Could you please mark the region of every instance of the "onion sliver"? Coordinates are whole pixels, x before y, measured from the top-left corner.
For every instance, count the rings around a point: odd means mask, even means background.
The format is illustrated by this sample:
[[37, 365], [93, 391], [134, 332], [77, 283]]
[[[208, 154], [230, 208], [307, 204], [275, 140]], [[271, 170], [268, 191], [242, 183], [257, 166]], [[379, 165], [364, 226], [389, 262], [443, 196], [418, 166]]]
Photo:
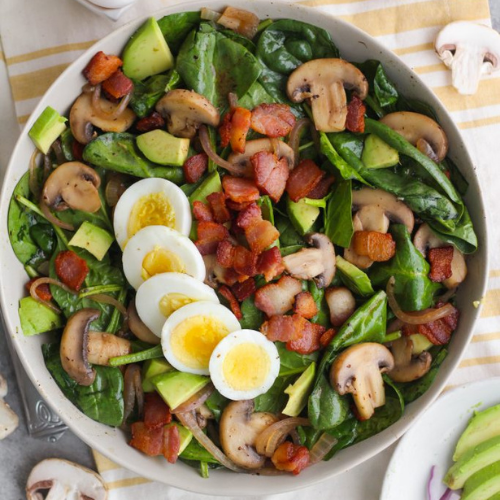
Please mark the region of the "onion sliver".
[[135, 304], [135, 298], [130, 301], [127, 311], [128, 327], [131, 332], [139, 339], [143, 341], [157, 346], [160, 342], [160, 338], [153, 333], [142, 321], [139, 316]]
[[44, 305], [59, 314], [62, 311], [49, 301], [45, 301], [38, 296], [36, 292], [36, 289], [43, 284], [47, 284], [57, 286], [61, 288], [68, 293], [76, 296], [76, 293], [60, 281], [47, 277], [40, 277], [31, 284], [29, 292], [31, 297], [36, 301]]
[[261, 455], [268, 457], [272, 457], [277, 448], [284, 440], [289, 433], [298, 426], [309, 426], [310, 422], [307, 418], [295, 417], [291, 417], [279, 421], [272, 424], [262, 431], [257, 437], [255, 444], [256, 451]]
[[127, 311], [124, 305], [112, 296], [106, 294], [98, 293], [91, 295], [87, 295], [86, 298], [90, 299], [97, 302], [106, 304], [111, 305], [117, 309], [122, 315], [122, 316], [127, 317]]
[[111, 120], [117, 119], [124, 112], [128, 105], [131, 99], [131, 93], [127, 94], [121, 100], [118, 105], [115, 106], [111, 112], [106, 112], [102, 109], [100, 100], [101, 96], [101, 84], [96, 85], [92, 94], [92, 110], [101, 118]]
[[40, 208], [46, 219], [50, 222], [56, 226], [66, 230], [73, 231], [75, 230], [74, 226], [68, 223], [66, 223], [62, 221], [53, 215], [48, 206], [42, 201], [40, 203]]
[[389, 305], [396, 317], [405, 323], [414, 325], [425, 324], [445, 317], [451, 314], [454, 310], [453, 306], [449, 303], [439, 308], [429, 308], [423, 311], [409, 312], [404, 312], [398, 304], [394, 294], [395, 277], [391, 277], [388, 281], [386, 291]]
[[295, 122], [295, 124], [291, 131], [290, 130], [288, 145], [293, 149], [294, 153], [295, 162], [297, 163], [299, 159], [299, 149], [301, 134], [303, 129], [311, 124], [310, 120], [307, 118], [301, 118]]
[[171, 413], [175, 414], [195, 411], [197, 409], [208, 399], [215, 389], [212, 383], [209, 383], [185, 402], [180, 405], [174, 409], [171, 409]]
[[324, 458], [338, 442], [336, 438], [325, 432], [319, 437], [319, 439], [310, 450], [310, 458], [309, 465], [313, 465], [319, 462], [324, 459]]
[[124, 416], [123, 423], [124, 425], [131, 414], [134, 408], [136, 402], [137, 402], [138, 414], [142, 417], [144, 405], [144, 393], [142, 387], [141, 370], [138, 364], [131, 364], [127, 366], [124, 375]]

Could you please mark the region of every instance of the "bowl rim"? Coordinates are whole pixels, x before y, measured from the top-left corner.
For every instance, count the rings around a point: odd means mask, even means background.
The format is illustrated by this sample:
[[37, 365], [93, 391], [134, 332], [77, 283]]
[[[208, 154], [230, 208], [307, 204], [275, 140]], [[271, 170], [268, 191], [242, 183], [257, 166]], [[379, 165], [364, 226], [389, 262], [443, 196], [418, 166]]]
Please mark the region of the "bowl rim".
[[[419, 410], [413, 411], [406, 409], [403, 415], [397, 422], [378, 434], [339, 453], [328, 463], [339, 462], [338, 456], [344, 456], [344, 452], [363, 445], [363, 453], [342, 461], [334, 471], [319, 470], [319, 464], [312, 468], [319, 471], [313, 475], [305, 471], [293, 481], [281, 482], [276, 477], [274, 482], [269, 482], [269, 478], [259, 477], [261, 487], [255, 490], [248, 488], [243, 492], [238, 484], [230, 485], [226, 482], [223, 492], [213, 486], [217, 481], [205, 481], [200, 486], [196, 480], [180, 484], [175, 477], [152, 477], [147, 470], [136, 468], [115, 452], [109, 449], [94, 437], [90, 439], [65, 410], [47, 396], [44, 388], [38, 383], [35, 369], [29, 363], [10, 317], [8, 300], [2, 279], [0, 283], [0, 300], [7, 334], [11, 336], [15, 349], [29, 377], [49, 405], [81, 440], [121, 466], [142, 475], [188, 491], [207, 494], [248, 496], [246, 495], [281, 493], [311, 486], [343, 472], [374, 456], [389, 446], [408, 430], [412, 424], [439, 395], [462, 357], [470, 340], [481, 306], [477, 309], [467, 335], [462, 331], [462, 346], [455, 358], [446, 360], [446, 375], [442, 365], [436, 378], [425, 394], [418, 399]], [[459, 129], [444, 106], [422, 79], [397, 56], [373, 37], [355, 26], [330, 14], [305, 6], [281, 1], [271, 2], [264, 0], [248, 0], [248, 8], [256, 7], [264, 10], [271, 5], [278, 9], [285, 9], [288, 17], [309, 22], [313, 11], [327, 18], [330, 26], [327, 30], [331, 33], [335, 25], [342, 26], [356, 36], [369, 41], [375, 52], [385, 55], [399, 67], [403, 67], [409, 76], [402, 79], [412, 78], [417, 84], [419, 90], [428, 93], [423, 97], [432, 104], [447, 121], [446, 128], [457, 136], [463, 157], [461, 163], [470, 166], [471, 178], [475, 183], [479, 194], [478, 205], [479, 216], [484, 222], [484, 233], [482, 241], [481, 264], [479, 272], [479, 289], [482, 297], [485, 293], [489, 266], [488, 237], [485, 207], [474, 165]], [[6, 180], [14, 171], [15, 159], [23, 148], [22, 140], [33, 123], [47, 104], [46, 100], [60, 81], [66, 79], [82, 61], [88, 61], [99, 45], [108, 45], [110, 40], [124, 37], [125, 32], [131, 34], [149, 17], [158, 18], [165, 15], [196, 9], [216, 3], [224, 3], [217, 0], [191, 0], [187, 2], [175, 0], [170, 5], [142, 17], [128, 22], [99, 40], [72, 62], [49, 88], [33, 111], [14, 149], [4, 175], [4, 180], [0, 196], [0, 207], [7, 206], [11, 196]], [[226, 474], [237, 475], [228, 471], [212, 471], [213, 477]], [[1, 237], [6, 241], [11, 252], [9, 237], [5, 235]], [[6, 251], [2, 242], [0, 255]]]

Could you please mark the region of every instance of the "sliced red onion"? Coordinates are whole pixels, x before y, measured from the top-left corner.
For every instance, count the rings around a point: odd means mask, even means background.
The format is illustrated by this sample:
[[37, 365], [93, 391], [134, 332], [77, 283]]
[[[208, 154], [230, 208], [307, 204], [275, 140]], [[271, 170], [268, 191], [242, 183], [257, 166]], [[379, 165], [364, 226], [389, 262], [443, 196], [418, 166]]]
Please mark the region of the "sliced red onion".
[[92, 95], [92, 102], [91, 100], [92, 109], [95, 113], [99, 117], [104, 119], [111, 120], [117, 119], [123, 113], [127, 107], [131, 99], [131, 93], [124, 96], [121, 100], [118, 105], [115, 106], [111, 112], [107, 112], [102, 109], [101, 102], [101, 84], [97, 84], [94, 88]]
[[127, 311], [124, 305], [112, 296], [105, 294], [99, 293], [95, 293], [97, 294], [88, 295], [85, 297], [94, 301], [114, 306], [125, 318], [127, 315]]
[[298, 163], [300, 155], [299, 151], [300, 139], [303, 128], [310, 126], [312, 124], [308, 118], [302, 118], [297, 120], [289, 135], [288, 145], [293, 149], [294, 153], [295, 163]]
[[257, 437], [255, 444], [256, 451], [261, 455], [268, 457], [272, 457], [272, 456], [278, 447], [285, 439], [287, 435], [298, 426], [307, 426], [311, 424], [307, 418], [293, 417], [289, 417], [274, 423], [264, 429]]
[[39, 205], [42, 212], [47, 220], [56, 226], [66, 230], [73, 231], [75, 230], [74, 226], [68, 223], [66, 223], [54, 216], [45, 202], [41, 201]]
[[171, 413], [175, 414], [195, 411], [197, 409], [208, 399], [215, 389], [212, 383], [209, 383], [185, 402], [180, 405], [174, 409], [171, 409]]
[[144, 404], [144, 395], [142, 387], [141, 372], [139, 365], [135, 364], [129, 364], [125, 370], [124, 379], [124, 415], [123, 424], [125, 424], [132, 412], [137, 401], [138, 414], [142, 416]]
[[324, 458], [338, 442], [336, 438], [329, 434], [324, 432], [319, 439], [310, 450], [310, 458], [309, 465], [313, 465], [323, 460]]

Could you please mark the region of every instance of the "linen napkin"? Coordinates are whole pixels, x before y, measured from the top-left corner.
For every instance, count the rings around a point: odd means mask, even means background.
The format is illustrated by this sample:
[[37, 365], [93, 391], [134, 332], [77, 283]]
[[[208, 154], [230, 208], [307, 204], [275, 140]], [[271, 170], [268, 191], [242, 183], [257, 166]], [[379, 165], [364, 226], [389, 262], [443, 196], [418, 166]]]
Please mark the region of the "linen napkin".
[[[473, 96], [460, 96], [451, 85], [451, 74], [434, 54], [433, 41], [438, 31], [450, 21], [469, 20], [491, 25], [487, 0], [308, 0], [301, 3], [352, 23], [374, 36], [417, 72], [443, 102], [462, 131], [476, 166], [488, 212], [495, 215], [500, 209], [500, 199], [497, 194], [497, 154], [494, 140], [500, 136], [500, 76], [489, 76], [481, 82], [478, 93]], [[18, 123], [21, 128], [40, 98], [57, 76], [79, 55], [95, 41], [129, 20], [144, 16], [172, 3], [165, 0], [144, 0], [137, 3], [116, 23], [96, 16], [71, 0], [45, 0], [41, 2], [26, 0], [2, 0], [0, 7], [0, 34], [8, 77]], [[500, 375], [500, 255], [490, 251], [491, 269], [487, 294], [483, 300], [484, 307], [472, 340], [459, 367], [450, 379], [450, 386]], [[265, 497], [270, 500], [309, 498], [325, 499], [335, 497], [353, 499], [378, 499], [381, 483], [390, 454], [389, 450], [348, 472], [318, 485], [299, 492]], [[130, 500], [148, 495], [156, 500], [169, 499], [173, 500], [207, 498], [150, 481], [115, 464], [100, 454], [95, 452], [96, 464], [110, 490], [110, 500]], [[498, 224], [489, 224], [491, 249], [496, 249], [500, 244]], [[0, 88], [6, 91], [2, 70], [0, 66]], [[4, 147], [0, 152], [0, 165], [6, 164]]]

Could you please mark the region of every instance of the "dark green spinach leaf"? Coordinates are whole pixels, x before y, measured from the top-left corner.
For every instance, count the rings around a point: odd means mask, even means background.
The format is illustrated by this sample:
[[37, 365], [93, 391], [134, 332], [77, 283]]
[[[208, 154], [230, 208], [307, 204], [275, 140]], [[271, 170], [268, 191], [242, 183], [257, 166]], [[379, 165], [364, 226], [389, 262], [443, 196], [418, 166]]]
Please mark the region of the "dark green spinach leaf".
[[247, 297], [241, 304], [241, 311], [243, 316], [240, 323], [242, 329], [248, 329], [259, 330], [264, 320], [263, 312], [258, 309], [255, 305], [253, 297]]
[[293, 383], [294, 377], [293, 375], [291, 376], [278, 376], [275, 381], [272, 387], [265, 393], [256, 397], [254, 401], [255, 403], [255, 412], [269, 412], [277, 414], [283, 410], [287, 403], [288, 395], [284, 392], [289, 384]]
[[380, 61], [374, 60], [368, 60], [363, 63], [356, 64], [366, 77], [369, 85], [369, 95], [374, 99], [375, 99], [379, 106], [383, 108], [396, 103], [399, 95], [395, 86], [388, 77]]
[[182, 44], [187, 35], [200, 24], [201, 19], [199, 11], [193, 11], [167, 15], [158, 20], [158, 25], [173, 55], [177, 55]]
[[280, 358], [280, 370], [279, 375], [282, 377], [299, 374], [305, 371], [311, 363], [316, 361], [318, 358], [318, 353], [317, 351], [307, 355], [303, 355], [296, 352], [287, 350], [285, 344], [281, 342], [275, 342]]
[[332, 196], [327, 203], [324, 225], [325, 233], [330, 239], [335, 244], [345, 248], [349, 247], [354, 230], [352, 219], [352, 181], [339, 179], [336, 183], [335, 189]]

